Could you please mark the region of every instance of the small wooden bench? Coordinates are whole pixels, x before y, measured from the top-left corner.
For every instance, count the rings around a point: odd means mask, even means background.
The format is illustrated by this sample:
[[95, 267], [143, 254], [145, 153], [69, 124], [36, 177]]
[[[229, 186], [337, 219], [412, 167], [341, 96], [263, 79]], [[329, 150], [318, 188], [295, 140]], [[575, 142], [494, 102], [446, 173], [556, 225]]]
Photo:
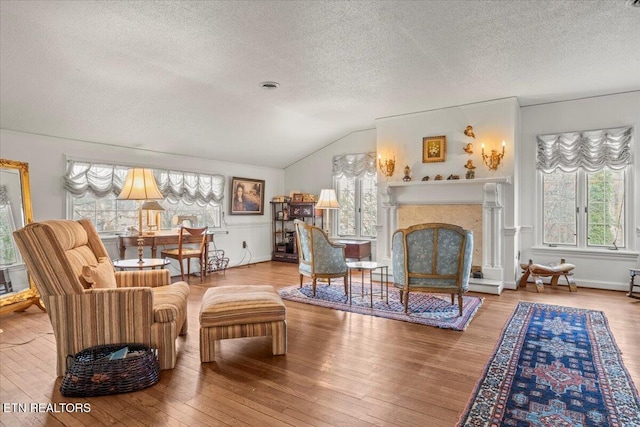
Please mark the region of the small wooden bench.
[[530, 274], [535, 282], [537, 293], [544, 293], [544, 285], [541, 277], [551, 277], [551, 287], [557, 287], [559, 278], [560, 276], [564, 276], [568, 284], [570, 292], [577, 292], [577, 286], [572, 276], [572, 270], [576, 267], [572, 264], [567, 263], [562, 258], [560, 264], [551, 265], [535, 264], [530, 259], [528, 264], [519, 264], [523, 271], [519, 284], [520, 287], [526, 287], [527, 281]]
[[210, 288], [203, 295], [199, 317], [200, 323], [200, 362], [212, 362], [215, 358], [215, 341], [223, 339], [264, 336], [272, 336], [272, 351], [274, 355], [285, 354], [287, 349], [286, 308], [274, 287], [269, 285], [236, 285]]

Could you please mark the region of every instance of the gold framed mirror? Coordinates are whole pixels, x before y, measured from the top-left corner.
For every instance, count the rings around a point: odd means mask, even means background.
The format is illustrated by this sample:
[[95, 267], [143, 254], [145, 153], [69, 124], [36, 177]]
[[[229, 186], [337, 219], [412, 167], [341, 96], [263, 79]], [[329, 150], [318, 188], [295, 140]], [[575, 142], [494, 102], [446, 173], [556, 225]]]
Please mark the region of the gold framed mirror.
[[33, 221], [29, 179], [28, 163], [4, 159], [0, 159], [0, 314], [24, 310], [34, 304], [44, 310], [35, 287], [27, 272], [25, 265], [15, 243], [12, 232]]

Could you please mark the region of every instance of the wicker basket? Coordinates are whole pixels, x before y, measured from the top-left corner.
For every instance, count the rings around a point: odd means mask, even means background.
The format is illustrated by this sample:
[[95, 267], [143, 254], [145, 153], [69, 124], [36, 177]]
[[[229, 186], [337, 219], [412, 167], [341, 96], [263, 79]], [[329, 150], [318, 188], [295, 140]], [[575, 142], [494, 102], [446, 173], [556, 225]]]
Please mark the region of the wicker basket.
[[[134, 344], [114, 344], [91, 347], [81, 351], [74, 356], [69, 356], [67, 360], [67, 370], [60, 387], [61, 395], [69, 397], [86, 397], [125, 393], [139, 390], [155, 384], [159, 379], [159, 364], [155, 354], [148, 346], [132, 343]], [[109, 355], [125, 346], [129, 348], [129, 354], [124, 359], [109, 360]]]

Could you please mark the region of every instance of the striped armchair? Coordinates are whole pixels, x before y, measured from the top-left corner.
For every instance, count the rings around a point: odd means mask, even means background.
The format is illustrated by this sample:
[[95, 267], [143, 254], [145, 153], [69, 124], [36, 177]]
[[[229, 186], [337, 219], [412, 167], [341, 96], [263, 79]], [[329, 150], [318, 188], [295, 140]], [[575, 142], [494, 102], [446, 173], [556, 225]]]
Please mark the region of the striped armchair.
[[[30, 224], [14, 233], [16, 242], [48, 313], [55, 335], [57, 350], [57, 376], [64, 375], [66, 368], [66, 357], [89, 347], [106, 344], [131, 343], [140, 343], [156, 349], [161, 369], [172, 369], [177, 361], [176, 337], [187, 333], [187, 301], [189, 286], [186, 282], [171, 283], [169, 270], [159, 270], [115, 272], [104, 246], [91, 221], [51, 220]], [[101, 269], [101, 274], [94, 274], [96, 268]]]
[[394, 286], [399, 288], [400, 300], [404, 302], [405, 312], [408, 312], [408, 304], [409, 292], [417, 291], [426, 292], [451, 293], [451, 304], [454, 305], [454, 296], [458, 295], [459, 314], [462, 315], [463, 307], [463, 294], [468, 291], [473, 249], [473, 233], [458, 226], [440, 223], [427, 223], [412, 226], [405, 229], [396, 230], [392, 237], [392, 261]]
[[297, 219], [294, 222], [299, 260], [300, 286], [302, 288], [303, 276], [307, 276], [312, 278], [312, 284], [313, 294], [315, 297], [316, 291], [316, 283], [318, 278], [326, 278], [330, 284], [331, 278], [337, 278], [342, 277], [344, 281], [345, 294], [348, 295], [348, 269], [346, 264], [345, 251], [345, 245], [332, 244], [323, 230], [318, 227], [310, 225], [301, 220]]

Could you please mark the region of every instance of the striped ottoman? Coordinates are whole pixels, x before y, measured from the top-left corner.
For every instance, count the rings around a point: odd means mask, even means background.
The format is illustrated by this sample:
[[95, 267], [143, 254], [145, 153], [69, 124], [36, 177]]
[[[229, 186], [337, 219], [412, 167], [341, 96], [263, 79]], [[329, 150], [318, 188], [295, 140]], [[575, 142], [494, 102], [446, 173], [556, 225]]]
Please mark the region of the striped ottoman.
[[215, 360], [215, 340], [246, 337], [267, 336], [272, 336], [272, 351], [274, 355], [281, 355], [286, 353], [287, 343], [286, 320], [286, 308], [275, 288], [269, 285], [234, 285], [209, 288], [203, 296], [199, 317], [200, 323], [200, 362], [209, 362]]

